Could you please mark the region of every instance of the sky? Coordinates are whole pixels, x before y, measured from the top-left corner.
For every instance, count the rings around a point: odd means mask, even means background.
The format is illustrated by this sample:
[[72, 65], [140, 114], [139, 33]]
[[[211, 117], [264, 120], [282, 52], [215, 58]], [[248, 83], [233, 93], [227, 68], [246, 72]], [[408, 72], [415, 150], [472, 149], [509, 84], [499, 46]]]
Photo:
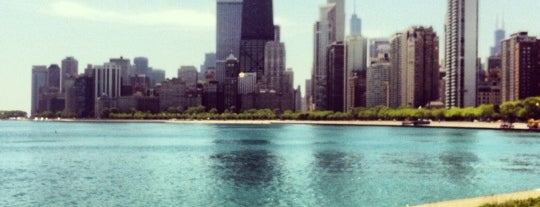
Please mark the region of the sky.
[[[31, 93], [31, 69], [33, 65], [41, 65], [60, 64], [62, 59], [68, 56], [74, 56], [79, 62], [79, 72], [82, 73], [87, 64], [102, 64], [112, 58], [121, 56], [131, 59], [141, 56], [147, 57], [151, 67], [165, 70], [168, 77], [173, 77], [180, 66], [193, 65], [199, 68], [204, 60], [204, 54], [215, 51], [216, 0], [134, 0], [124, 1], [102, 0], [21, 0], [19, 1], [0, 1], [0, 60], [2, 67], [0, 71], [0, 87], [2, 94], [0, 98], [0, 110], [19, 110], [30, 111]], [[355, 9], [363, 22], [362, 34], [368, 38], [388, 37], [411, 26], [432, 26], [440, 37], [441, 48], [444, 43], [444, 22], [446, 10], [446, 0], [357, 0]], [[304, 91], [304, 81], [310, 77], [313, 58], [313, 25], [318, 19], [320, 5], [325, 4], [326, 0], [274, 0], [274, 15], [275, 23], [281, 25], [282, 39], [286, 46], [287, 66], [295, 71], [295, 85], [301, 85]], [[520, 31], [528, 31], [532, 35], [540, 35], [540, 0], [480, 0], [479, 31], [479, 56], [485, 59], [489, 54], [489, 49], [494, 43], [494, 33], [497, 14], [504, 17], [507, 36]], [[348, 32], [349, 19], [353, 12], [353, 0], [346, 0], [346, 23]], [[439, 57], [445, 57], [442, 49]]]

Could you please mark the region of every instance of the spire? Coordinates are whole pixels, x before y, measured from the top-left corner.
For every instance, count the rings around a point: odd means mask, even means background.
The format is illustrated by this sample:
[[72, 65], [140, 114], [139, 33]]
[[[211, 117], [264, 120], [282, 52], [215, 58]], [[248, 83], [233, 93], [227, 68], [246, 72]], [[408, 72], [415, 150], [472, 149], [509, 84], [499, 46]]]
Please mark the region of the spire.
[[354, 1], [353, 14], [358, 14], [356, 13], [356, 9], [357, 3], [356, 5], [356, 0], [352, 0]]
[[499, 29], [499, 16], [497, 13], [496, 18], [495, 28], [498, 29]]
[[496, 29], [499, 29], [503, 30], [505, 29], [505, 25], [504, 14], [497, 14], [496, 19]]
[[503, 29], [505, 29], [505, 25], [504, 14], [502, 16], [502, 25], [501, 29], [505, 30]]

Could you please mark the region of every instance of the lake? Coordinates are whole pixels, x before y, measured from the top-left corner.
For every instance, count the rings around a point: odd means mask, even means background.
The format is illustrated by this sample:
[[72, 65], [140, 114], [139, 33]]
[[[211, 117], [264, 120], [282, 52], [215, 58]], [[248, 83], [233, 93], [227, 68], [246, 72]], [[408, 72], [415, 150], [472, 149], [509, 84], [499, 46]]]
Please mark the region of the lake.
[[540, 187], [540, 133], [421, 128], [293, 125], [229, 125], [126, 123], [73, 123], [0, 121], [0, 206], [216, 206], [352, 206], [393, 207], [535, 189]]

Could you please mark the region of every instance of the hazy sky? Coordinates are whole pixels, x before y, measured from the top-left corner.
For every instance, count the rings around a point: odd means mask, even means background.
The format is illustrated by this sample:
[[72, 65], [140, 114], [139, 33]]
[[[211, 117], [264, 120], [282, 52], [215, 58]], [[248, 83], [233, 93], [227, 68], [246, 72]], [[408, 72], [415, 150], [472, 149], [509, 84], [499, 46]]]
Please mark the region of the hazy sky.
[[[83, 71], [87, 64], [102, 64], [112, 57], [123, 56], [132, 60], [138, 56], [148, 57], [152, 67], [166, 70], [168, 78], [174, 76], [181, 65], [194, 65], [198, 68], [204, 60], [204, 53], [215, 51], [215, 20], [216, 0], [134, 0], [124, 1], [102, 0], [5, 0], [0, 2], [0, 60], [2, 67], [0, 71], [0, 87], [2, 91], [0, 98], [0, 109], [29, 111], [30, 107], [31, 69], [33, 65], [48, 65], [54, 63], [60, 64], [61, 60], [67, 56], [73, 56], [79, 60], [79, 72]], [[363, 21], [363, 35], [369, 38], [378, 37], [387, 37], [412, 25], [433, 26], [441, 39], [441, 46], [444, 42], [444, 20], [447, 0], [357, 0], [357, 10]], [[309, 78], [312, 66], [313, 43], [312, 28], [318, 17], [318, 8], [326, 0], [274, 0], [274, 13], [276, 23], [282, 26], [282, 41], [286, 43], [287, 55], [287, 67], [294, 68], [296, 85], [303, 84], [305, 79]], [[479, 49], [481, 57], [486, 57], [493, 43], [496, 14], [504, 15], [506, 25], [507, 35], [524, 30], [534, 35], [540, 35], [540, 0], [480, 0], [480, 37]], [[347, 24], [353, 9], [353, 0], [347, 0]], [[445, 56], [441, 50], [440, 58]]]

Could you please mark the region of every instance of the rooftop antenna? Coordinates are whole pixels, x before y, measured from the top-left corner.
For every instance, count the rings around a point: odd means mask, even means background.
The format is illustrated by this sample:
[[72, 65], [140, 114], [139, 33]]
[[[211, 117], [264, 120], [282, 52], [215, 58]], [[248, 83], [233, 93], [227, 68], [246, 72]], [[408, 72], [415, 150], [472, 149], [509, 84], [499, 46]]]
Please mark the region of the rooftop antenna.
[[497, 14], [496, 17], [496, 23], [495, 28], [498, 29], [499, 29], [499, 14]]
[[502, 16], [502, 28], [504, 31], [505, 27], [505, 24], [504, 13]]
[[357, 3], [356, 5], [356, 0], [354, 0], [354, 5], [353, 10], [354, 8], [353, 13], [354, 14], [356, 14], [356, 9]]

